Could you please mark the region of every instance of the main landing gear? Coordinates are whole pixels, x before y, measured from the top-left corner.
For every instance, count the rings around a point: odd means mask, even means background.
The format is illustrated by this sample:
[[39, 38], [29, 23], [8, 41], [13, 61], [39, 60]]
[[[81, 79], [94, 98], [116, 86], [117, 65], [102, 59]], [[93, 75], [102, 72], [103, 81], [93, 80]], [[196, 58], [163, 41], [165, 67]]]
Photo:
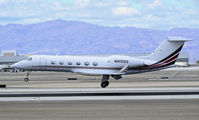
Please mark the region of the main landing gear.
[[[101, 85], [102, 88], [106, 88], [109, 84], [109, 80], [108, 82], [109, 78], [109, 75], [104, 75], [103, 74]], [[120, 75], [110, 75], [112, 77], [116, 80], [118, 80], [122, 78], [122, 76]]]
[[27, 71], [26, 77], [24, 79], [25, 82], [28, 82], [29, 80], [28, 76], [30, 75], [30, 71]]
[[107, 87], [109, 84], [109, 80], [108, 82], [109, 78], [109, 75], [103, 75], [101, 85], [102, 89], [103, 88]]

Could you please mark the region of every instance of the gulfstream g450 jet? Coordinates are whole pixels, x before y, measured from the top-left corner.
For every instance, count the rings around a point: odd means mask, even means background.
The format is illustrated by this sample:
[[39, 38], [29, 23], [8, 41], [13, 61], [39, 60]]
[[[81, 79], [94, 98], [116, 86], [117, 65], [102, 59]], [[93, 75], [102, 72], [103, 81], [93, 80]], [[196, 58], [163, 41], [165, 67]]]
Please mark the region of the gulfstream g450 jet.
[[49, 71], [70, 72], [77, 73], [87, 75], [100, 75], [102, 76], [101, 87], [104, 88], [108, 86], [109, 84], [109, 77], [113, 77], [114, 79], [118, 79], [122, 78], [122, 75], [134, 74], [138, 73], [154, 71], [167, 68], [172, 66], [176, 61], [185, 42], [191, 40], [186, 38], [178, 37], [168, 37], [167, 39], [162, 42], [154, 52], [148, 55], [142, 56], [138, 56], [134, 57], [126, 55], [113, 55], [105, 56], [73, 55], [56, 56], [44, 55], [35, 55], [31, 56], [25, 60], [21, 61], [10, 66], [10, 67], [27, 71], [27, 75], [25, 79], [23, 79], [27, 82], [29, 80], [28, 77], [30, 71]]

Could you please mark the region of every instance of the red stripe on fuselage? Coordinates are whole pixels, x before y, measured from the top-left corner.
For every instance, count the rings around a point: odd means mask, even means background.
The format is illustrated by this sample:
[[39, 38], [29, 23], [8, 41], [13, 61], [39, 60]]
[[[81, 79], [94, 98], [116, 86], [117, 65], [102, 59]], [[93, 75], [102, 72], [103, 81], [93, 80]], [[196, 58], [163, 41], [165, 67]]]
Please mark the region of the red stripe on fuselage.
[[152, 68], [159, 67], [168, 63], [174, 60], [175, 58], [176, 60], [179, 55], [179, 53], [174, 56], [165, 61], [161, 63], [150, 66], [148, 66], [148, 68]]

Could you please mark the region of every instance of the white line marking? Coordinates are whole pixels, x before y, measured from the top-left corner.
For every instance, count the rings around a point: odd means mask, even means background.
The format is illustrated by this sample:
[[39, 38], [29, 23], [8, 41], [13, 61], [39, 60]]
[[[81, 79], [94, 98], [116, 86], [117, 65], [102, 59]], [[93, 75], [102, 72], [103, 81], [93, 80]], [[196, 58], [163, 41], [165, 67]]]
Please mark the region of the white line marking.
[[58, 101], [75, 100], [81, 101], [90, 100], [159, 100], [176, 99], [199, 99], [199, 95], [171, 95], [173, 96], [169, 95], [160, 95], [158, 96], [89, 96], [89, 97], [87, 96], [83, 97], [85, 96], [77, 97], [79, 96], [73, 97], [10, 97], [0, 98], [0, 101]]
[[158, 91], [156, 92], [161, 91], [159, 92], [164, 91], [199, 91], [199, 87], [161, 87], [157, 88], [147, 87], [149, 88], [144, 87], [141, 87], [137, 88], [104, 88], [106, 89], [100, 88], [46, 88], [48, 89], [44, 88], [30, 88], [26, 89], [28, 88], [21, 89], [23, 88], [16, 89], [18, 88], [14, 89], [0, 89], [0, 94], [7, 93], [12, 93], [29, 92], [31, 93], [36, 92], [112, 92], [116, 91], [114, 92], [120, 91], [118, 92], [131, 91]]

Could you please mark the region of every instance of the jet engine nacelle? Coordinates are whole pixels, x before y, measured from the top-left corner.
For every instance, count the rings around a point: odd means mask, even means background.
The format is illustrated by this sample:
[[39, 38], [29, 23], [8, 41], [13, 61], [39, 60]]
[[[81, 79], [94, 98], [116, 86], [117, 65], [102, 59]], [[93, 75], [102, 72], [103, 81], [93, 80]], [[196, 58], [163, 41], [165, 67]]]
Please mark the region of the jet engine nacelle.
[[137, 67], [145, 65], [144, 64], [144, 60], [136, 58], [133, 58], [129, 59], [128, 63], [129, 61], [129, 67]]

